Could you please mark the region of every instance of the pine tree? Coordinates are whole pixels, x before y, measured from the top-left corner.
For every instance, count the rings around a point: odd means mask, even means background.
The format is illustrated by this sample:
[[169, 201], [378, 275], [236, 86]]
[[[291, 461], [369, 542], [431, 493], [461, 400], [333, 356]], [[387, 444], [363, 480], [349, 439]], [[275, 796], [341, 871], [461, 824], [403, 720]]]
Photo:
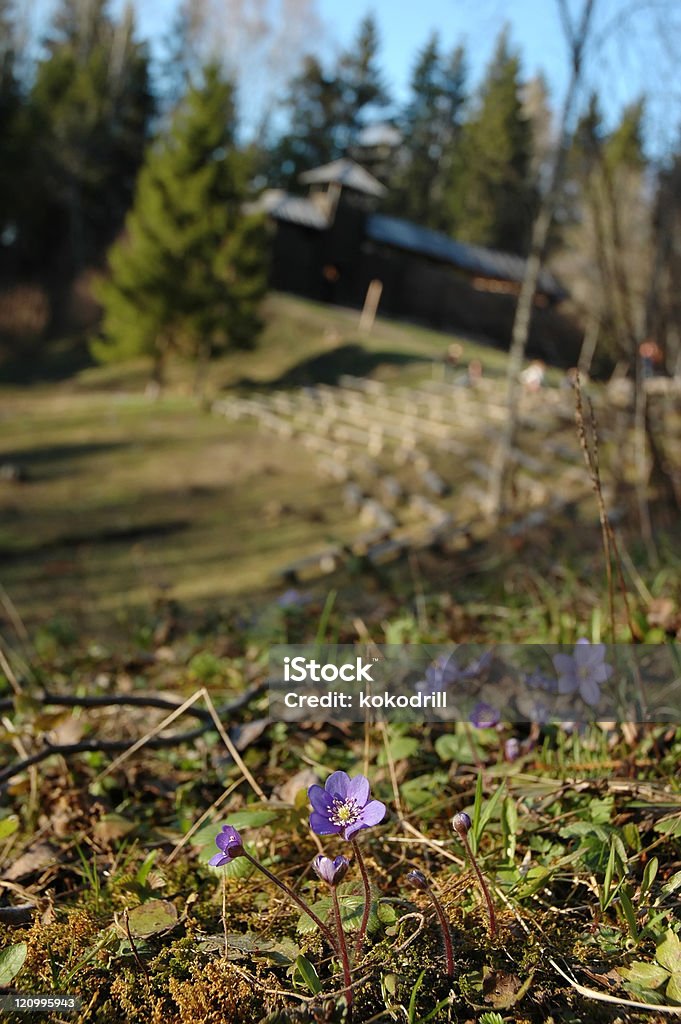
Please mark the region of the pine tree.
[[366, 122], [369, 112], [386, 106], [389, 101], [378, 62], [379, 39], [375, 22], [370, 15], [361, 22], [355, 41], [349, 50], [341, 55], [333, 67], [327, 68], [314, 56], [305, 57], [302, 71], [292, 79], [284, 105], [289, 113], [287, 126], [279, 141], [274, 145], [266, 176], [271, 184], [295, 189], [300, 172], [331, 161], [347, 154], [355, 143], [359, 132]]
[[328, 74], [315, 56], [306, 57], [302, 71], [291, 82], [286, 104], [289, 110], [289, 121], [285, 132], [273, 148], [270, 168], [267, 174], [269, 184], [296, 189], [298, 176], [302, 171], [324, 164], [340, 156], [342, 151], [339, 135], [343, 106], [341, 81], [333, 74]]
[[97, 259], [119, 229], [130, 202], [136, 176], [143, 157], [153, 105], [148, 74], [148, 55], [146, 46], [135, 41], [132, 7], [128, 4], [118, 22], [108, 16], [106, 0], [62, 0], [53, 24], [46, 57], [39, 62], [30, 99], [36, 142], [32, 169], [40, 199], [33, 213], [32, 233], [47, 263], [58, 263], [62, 277]]
[[192, 87], [176, 112], [170, 130], [151, 147], [138, 181], [134, 204], [127, 219], [125, 235], [110, 249], [110, 277], [101, 284], [100, 296], [104, 309], [101, 337], [91, 345], [99, 361], [116, 361], [141, 354], [153, 357], [156, 378], [161, 380], [166, 356], [176, 352], [202, 364], [220, 349], [251, 346], [260, 326], [257, 309], [266, 289], [266, 257], [265, 228], [261, 217], [244, 215], [243, 204], [248, 192], [249, 159], [235, 144], [234, 88], [213, 64], [206, 68], [202, 82]]
[[341, 56], [336, 73], [341, 88], [342, 104], [340, 114], [340, 122], [337, 127], [340, 136], [338, 144], [344, 151], [355, 143], [358, 133], [366, 122], [368, 111], [385, 108], [389, 102], [387, 90], [378, 61], [378, 54], [380, 46], [377, 25], [372, 15], [367, 15], [360, 24], [355, 41], [347, 52]]
[[531, 126], [523, 114], [520, 92], [520, 69], [518, 56], [510, 49], [507, 31], [503, 30], [498, 40], [494, 55], [481, 88], [477, 109], [463, 127], [461, 141], [453, 169], [449, 195], [451, 228], [458, 238], [510, 252], [524, 252], [527, 246], [534, 202], [534, 196], [529, 174], [531, 157]]
[[5, 241], [13, 237], [17, 226], [13, 223], [20, 189], [19, 182], [24, 140], [20, 115], [22, 111], [22, 99], [20, 95], [15, 66], [16, 61], [15, 42], [13, 30], [14, 6], [12, 0], [0, 0], [0, 207], [0, 237], [6, 231]]
[[400, 121], [404, 142], [401, 155], [401, 166], [392, 185], [390, 205], [393, 209], [422, 224], [436, 228], [444, 227], [448, 221], [444, 204], [444, 190], [459, 132], [459, 118], [464, 99], [465, 62], [462, 48], [456, 48], [447, 61], [440, 53], [438, 34], [434, 33], [418, 56], [410, 84], [410, 97]]

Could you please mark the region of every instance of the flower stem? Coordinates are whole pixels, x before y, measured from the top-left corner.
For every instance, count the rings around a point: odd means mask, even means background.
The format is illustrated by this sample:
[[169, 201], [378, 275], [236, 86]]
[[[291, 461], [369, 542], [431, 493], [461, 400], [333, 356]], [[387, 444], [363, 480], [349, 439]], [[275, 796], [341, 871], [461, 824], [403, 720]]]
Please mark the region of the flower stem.
[[450, 925], [441, 902], [433, 889], [428, 884], [427, 891], [435, 909], [440, 923], [444, 941], [446, 957], [447, 971], [448, 976], [452, 977], [454, 973], [454, 965], [453, 948], [451, 936]]
[[335, 921], [338, 939], [338, 948], [342, 962], [347, 1005], [349, 1009], [352, 1005], [353, 996], [350, 963], [345, 932], [343, 926], [337, 887], [333, 886], [331, 888]]
[[361, 874], [364, 887], [364, 910], [359, 932], [356, 941], [354, 951], [354, 958], [358, 957], [362, 947], [366, 933], [371, 907], [372, 898], [371, 893], [371, 885], [363, 858], [361, 854], [358, 842], [354, 839], [350, 839]]
[[303, 912], [309, 916], [329, 942], [334, 949], [338, 948], [333, 934], [331, 930], [317, 915], [303, 899], [290, 887], [284, 882], [278, 878], [263, 865], [246, 850], [244, 848], [243, 855], [247, 860], [285, 893]]
[[470, 862], [476, 874], [482, 892], [486, 902], [489, 916], [490, 932], [491, 937], [494, 937], [496, 933], [496, 916], [489, 889], [472, 850], [466, 833], [460, 830], [459, 834], [464, 846]]

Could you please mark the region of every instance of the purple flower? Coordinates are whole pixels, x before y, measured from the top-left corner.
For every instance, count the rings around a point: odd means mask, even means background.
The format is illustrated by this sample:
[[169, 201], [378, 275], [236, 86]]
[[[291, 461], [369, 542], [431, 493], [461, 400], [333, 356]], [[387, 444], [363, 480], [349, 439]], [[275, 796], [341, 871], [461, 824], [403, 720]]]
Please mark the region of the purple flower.
[[416, 683], [416, 690], [425, 694], [431, 695], [446, 690], [450, 683], [458, 681], [461, 677], [461, 671], [454, 657], [450, 657], [440, 654], [426, 670], [424, 679]]
[[287, 590], [276, 599], [276, 604], [283, 609], [301, 608], [310, 603], [312, 599], [309, 595], [305, 594], [294, 588]]
[[347, 872], [349, 867], [349, 860], [345, 857], [341, 855], [333, 859], [320, 854], [314, 858], [312, 864], [313, 868], [317, 875], [330, 886], [334, 887], [339, 884]]
[[504, 756], [506, 761], [511, 762], [515, 761], [520, 755], [521, 749], [519, 739], [512, 737], [506, 740], [504, 744]]
[[552, 658], [554, 666], [558, 674], [558, 693], [568, 695], [578, 692], [586, 704], [595, 707], [600, 701], [600, 685], [606, 682], [613, 673], [613, 667], [604, 662], [605, 644], [591, 644], [585, 639], [579, 639], [575, 645], [572, 655], [557, 654]]
[[469, 815], [465, 812], [459, 812], [452, 818], [452, 825], [453, 829], [460, 837], [467, 836], [472, 826], [472, 821]]
[[236, 858], [244, 855], [242, 838], [233, 826], [226, 823], [218, 834], [215, 841], [218, 848], [221, 852], [214, 855], [208, 862], [211, 866], [220, 867], [229, 863]]
[[469, 717], [470, 722], [477, 728], [491, 728], [497, 725], [500, 719], [500, 715], [497, 709], [485, 702], [478, 702], [474, 707]]
[[458, 664], [454, 656], [439, 655], [426, 670], [424, 679], [416, 683], [416, 690], [426, 694], [435, 694], [445, 690], [452, 684], [478, 677], [487, 669], [493, 658], [493, 650], [487, 650], [479, 658], [472, 660], [463, 670]]
[[530, 673], [526, 673], [521, 677], [528, 688], [532, 690], [541, 690], [550, 693], [556, 693], [558, 685], [556, 679], [545, 676], [540, 670], [536, 669]]
[[371, 800], [369, 782], [363, 775], [357, 775], [351, 780], [345, 771], [336, 771], [327, 779], [324, 787], [313, 785], [307, 791], [313, 809], [310, 818], [310, 828], [319, 835], [337, 834], [342, 833], [345, 840], [349, 840], [357, 831], [378, 824], [385, 817], [386, 809], [384, 804], [376, 800]]

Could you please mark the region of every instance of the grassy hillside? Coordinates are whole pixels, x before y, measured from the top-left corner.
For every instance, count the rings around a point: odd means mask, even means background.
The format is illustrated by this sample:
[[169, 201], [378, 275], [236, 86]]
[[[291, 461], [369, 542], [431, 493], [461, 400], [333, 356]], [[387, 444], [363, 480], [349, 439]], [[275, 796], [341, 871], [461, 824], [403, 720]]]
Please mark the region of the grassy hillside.
[[[92, 367], [63, 382], [2, 389], [0, 463], [18, 472], [20, 480], [0, 479], [0, 581], [28, 626], [61, 618], [77, 628], [113, 629], [117, 621], [172, 599], [200, 609], [234, 607], [253, 595], [258, 602], [274, 598], [285, 586], [277, 575], [282, 566], [333, 543], [350, 543], [361, 528], [341, 507], [341, 485], [321, 478], [315, 461], [299, 442], [260, 432], [252, 421], [234, 423], [213, 415], [192, 395], [192, 373], [186, 365], [174, 364], [166, 393], [156, 401], [145, 395], [149, 367], [140, 363], [114, 367]], [[231, 355], [211, 365], [205, 389], [208, 397], [256, 387], [263, 391], [319, 381], [335, 382], [341, 373], [369, 374], [394, 386], [428, 381], [452, 338], [412, 326], [378, 321], [371, 335], [357, 335], [357, 313], [273, 295], [266, 304], [266, 328], [256, 351]], [[501, 380], [506, 355], [490, 347], [465, 339], [463, 362], [479, 357], [487, 376]], [[461, 572], [464, 556], [448, 561], [422, 556], [428, 572], [476, 577], [476, 548], [467, 571]], [[569, 421], [564, 434], [576, 460], [577, 494], [589, 494], [588, 480], [579, 468], [579, 450]], [[489, 456], [490, 440], [472, 430], [466, 443], [481, 466]], [[367, 585], [352, 575], [362, 569], [353, 563], [343, 578], [361, 599]], [[438, 455], [437, 470], [457, 474], [457, 457]], [[585, 515], [597, 546], [595, 507], [589, 498]], [[505, 544], [497, 544], [486, 559], [492, 566], [502, 555]], [[456, 491], [448, 501], [452, 512], [460, 508], [465, 497]], [[528, 437], [529, 450], [541, 450], [542, 438]], [[406, 571], [405, 589], [414, 586], [413, 566]], [[381, 573], [372, 574], [373, 585], [381, 586]], [[553, 528], [565, 534], [559, 518]]]

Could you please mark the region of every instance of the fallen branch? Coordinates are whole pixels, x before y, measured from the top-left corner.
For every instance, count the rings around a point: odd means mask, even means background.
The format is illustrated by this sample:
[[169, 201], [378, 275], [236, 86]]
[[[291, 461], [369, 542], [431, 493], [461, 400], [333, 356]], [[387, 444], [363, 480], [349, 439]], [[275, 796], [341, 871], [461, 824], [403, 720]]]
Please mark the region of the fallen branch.
[[[42, 700], [45, 705], [72, 707], [95, 707], [136, 706], [157, 708], [190, 715], [200, 720], [202, 724], [193, 730], [168, 736], [156, 736], [147, 740], [147, 745], [154, 749], [168, 748], [184, 743], [192, 742], [217, 725], [215, 717], [209, 710], [191, 705], [185, 706], [163, 698], [137, 695], [90, 697], [74, 697], [67, 695], [45, 693]], [[120, 753], [131, 748], [130, 740], [104, 740], [92, 739], [70, 744], [50, 744], [48, 739], [40, 751], [24, 758], [0, 772], [0, 792], [10, 779], [32, 766], [54, 755], [67, 757], [84, 752]], [[246, 690], [232, 701], [216, 710], [219, 719], [226, 717], [248, 704], [264, 691], [264, 683], [258, 683]]]
[[563, 979], [567, 981], [575, 991], [586, 998], [623, 1006], [654, 1012], [671, 1014], [677, 1016], [681, 1015], [681, 1006], [675, 1006], [663, 1004], [653, 1004], [621, 998], [583, 986], [559, 967], [553, 958], [548, 957], [548, 961]]

